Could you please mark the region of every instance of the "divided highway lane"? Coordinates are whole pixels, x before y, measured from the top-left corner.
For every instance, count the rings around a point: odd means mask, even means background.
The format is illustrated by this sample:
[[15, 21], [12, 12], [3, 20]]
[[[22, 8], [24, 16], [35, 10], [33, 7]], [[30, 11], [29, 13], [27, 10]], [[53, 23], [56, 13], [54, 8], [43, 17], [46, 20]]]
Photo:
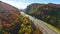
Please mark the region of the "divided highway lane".
[[42, 21], [34, 19], [34, 24], [37, 24], [40, 28], [40, 29], [43, 33], [44, 34], [59, 34], [52, 29], [43, 23]]
[[26, 14], [22, 12], [21, 14], [25, 15], [25, 16], [30, 18], [30, 20], [33, 20], [35, 25], [38, 26], [43, 33], [44, 34], [59, 34], [51, 28], [44, 24], [44, 22], [37, 19]]

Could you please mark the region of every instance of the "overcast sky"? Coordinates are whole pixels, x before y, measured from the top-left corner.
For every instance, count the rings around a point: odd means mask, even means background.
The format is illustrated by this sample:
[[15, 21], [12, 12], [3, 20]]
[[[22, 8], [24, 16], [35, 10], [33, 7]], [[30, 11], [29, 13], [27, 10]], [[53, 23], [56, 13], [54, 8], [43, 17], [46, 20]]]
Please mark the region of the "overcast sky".
[[9, 4], [14, 6], [20, 9], [25, 9], [29, 4], [34, 3], [53, 3], [60, 4], [60, 0], [0, 0], [1, 1], [2, 1]]

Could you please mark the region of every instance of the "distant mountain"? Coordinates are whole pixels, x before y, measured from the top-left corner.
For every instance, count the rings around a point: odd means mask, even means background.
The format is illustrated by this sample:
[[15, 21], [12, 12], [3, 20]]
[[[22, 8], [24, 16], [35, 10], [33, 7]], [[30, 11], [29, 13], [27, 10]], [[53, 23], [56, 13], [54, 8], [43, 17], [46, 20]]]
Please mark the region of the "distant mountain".
[[24, 10], [23, 9], [19, 9], [20, 12]]
[[33, 3], [35, 4], [32, 4], [28, 6], [27, 7], [24, 12], [27, 14], [28, 14], [35, 17], [48, 23], [55, 26], [56, 27], [60, 29], [60, 4], [55, 4], [51, 3], [45, 4]]

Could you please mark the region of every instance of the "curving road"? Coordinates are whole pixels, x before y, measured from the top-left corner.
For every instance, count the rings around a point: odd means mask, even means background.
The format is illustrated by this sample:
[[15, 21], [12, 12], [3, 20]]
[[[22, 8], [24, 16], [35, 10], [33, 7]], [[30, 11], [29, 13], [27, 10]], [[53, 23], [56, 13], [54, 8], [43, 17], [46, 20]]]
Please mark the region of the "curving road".
[[44, 22], [36, 19], [34, 19], [34, 24], [40, 27], [40, 29], [43, 33], [44, 34], [59, 34], [56, 32], [52, 29], [43, 23]]
[[39, 20], [26, 14], [22, 12], [21, 14], [25, 15], [27, 18], [29, 16], [30, 20], [33, 20], [35, 25], [38, 26], [43, 33], [44, 34], [59, 34], [51, 28], [44, 24], [44, 22]]

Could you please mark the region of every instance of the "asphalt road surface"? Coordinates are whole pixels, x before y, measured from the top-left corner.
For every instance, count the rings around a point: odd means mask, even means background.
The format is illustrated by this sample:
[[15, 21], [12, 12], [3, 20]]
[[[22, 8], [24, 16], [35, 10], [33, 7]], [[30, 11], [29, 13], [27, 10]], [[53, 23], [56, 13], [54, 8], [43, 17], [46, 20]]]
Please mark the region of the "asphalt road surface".
[[34, 17], [32, 17], [22, 12], [21, 14], [25, 15], [25, 16], [30, 18], [30, 20], [33, 20], [35, 25], [38, 26], [43, 33], [44, 34], [59, 34], [51, 28], [49, 27], [45, 24], [44, 23], [44, 22], [39, 20]]

